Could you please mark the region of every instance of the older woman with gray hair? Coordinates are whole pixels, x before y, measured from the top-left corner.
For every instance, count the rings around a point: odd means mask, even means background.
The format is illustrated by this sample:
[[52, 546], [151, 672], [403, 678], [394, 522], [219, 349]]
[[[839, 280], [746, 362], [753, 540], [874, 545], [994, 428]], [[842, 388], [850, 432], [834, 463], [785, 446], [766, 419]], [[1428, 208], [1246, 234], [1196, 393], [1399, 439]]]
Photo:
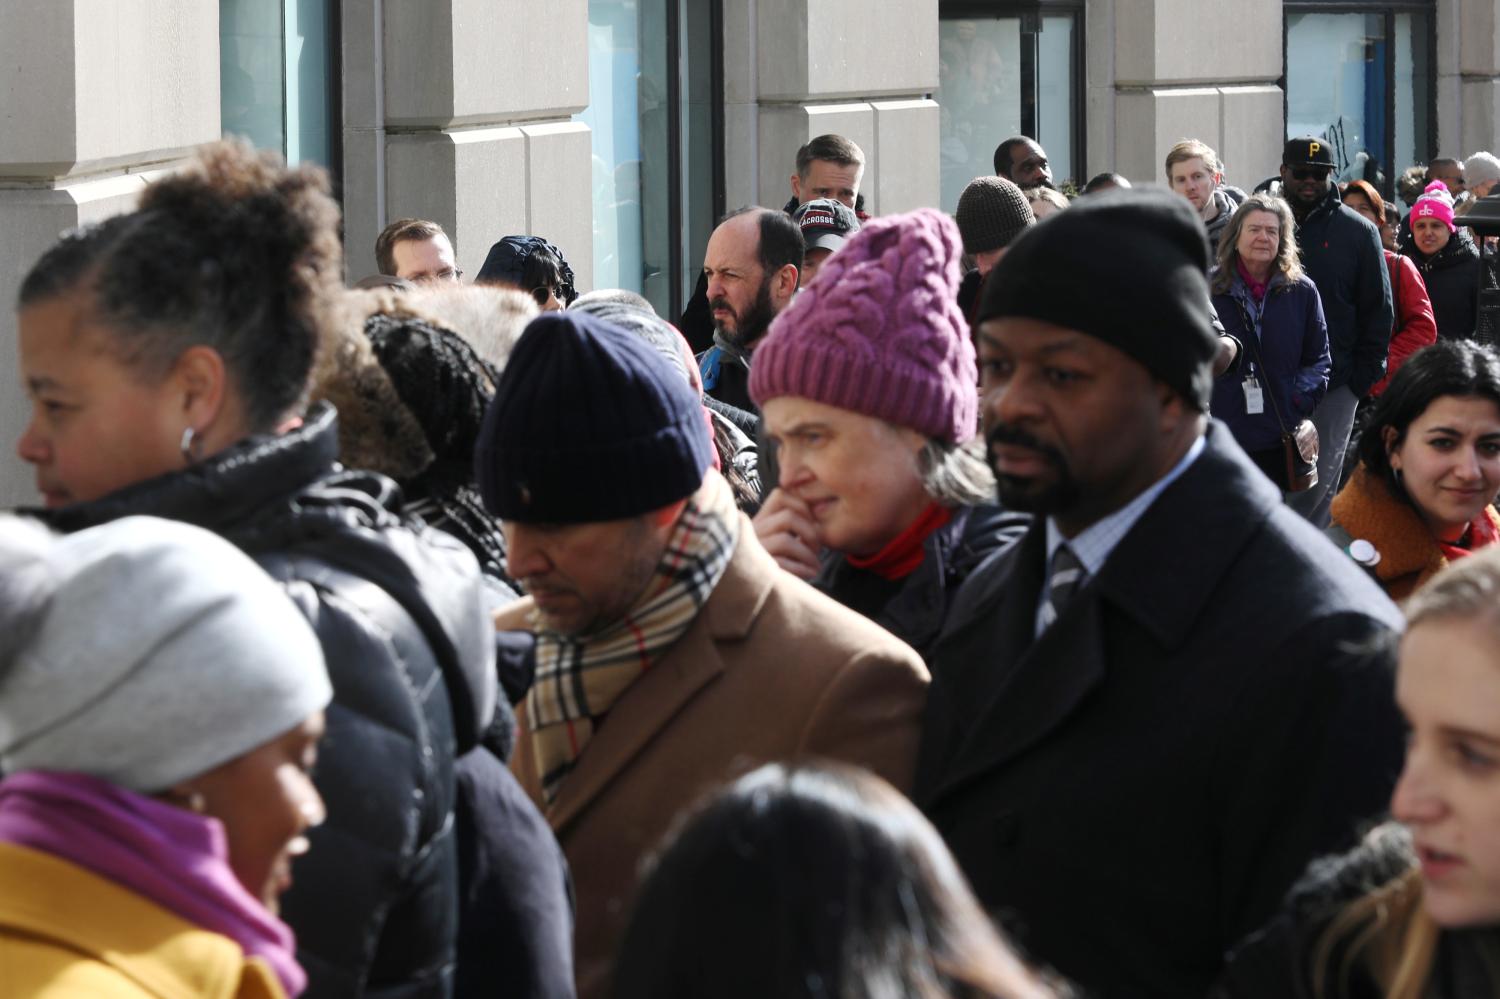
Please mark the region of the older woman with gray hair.
[[779, 459], [779, 483], [754, 521], [759, 539], [783, 567], [881, 625], [924, 655], [932, 650], [953, 593], [984, 556], [1024, 531], [1029, 519], [994, 507], [995, 483], [977, 442], [978, 376], [969, 328], [958, 306], [960, 236], [952, 219], [934, 210], [921, 211], [873, 220], [853, 236], [777, 319], [756, 354], [749, 385]]
[[1282, 198], [1255, 193], [1239, 206], [1220, 239], [1217, 264], [1210, 277], [1211, 300], [1227, 332], [1245, 346], [1236, 364], [1216, 379], [1211, 402], [1212, 416], [1226, 423], [1251, 460], [1284, 492], [1289, 486], [1282, 434], [1310, 416], [1327, 390], [1331, 360], [1327, 330], [1318, 289], [1302, 271], [1291, 209]]

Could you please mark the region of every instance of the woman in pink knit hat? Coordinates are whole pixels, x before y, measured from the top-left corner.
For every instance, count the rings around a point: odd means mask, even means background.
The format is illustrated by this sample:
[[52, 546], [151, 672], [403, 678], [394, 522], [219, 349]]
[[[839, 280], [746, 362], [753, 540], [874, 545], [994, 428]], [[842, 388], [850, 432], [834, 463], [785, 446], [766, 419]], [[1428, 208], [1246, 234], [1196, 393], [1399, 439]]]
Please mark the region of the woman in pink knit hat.
[[1413, 260], [1423, 277], [1432, 306], [1439, 339], [1474, 339], [1477, 321], [1477, 288], [1481, 267], [1479, 252], [1468, 230], [1456, 227], [1454, 220], [1454, 201], [1442, 181], [1432, 181], [1413, 206], [1408, 217], [1409, 230], [1400, 251]]
[[945, 214], [927, 209], [873, 220], [852, 237], [776, 320], [756, 353], [749, 386], [779, 460], [780, 478], [755, 520], [758, 537], [782, 567], [875, 621], [926, 655], [937, 637], [949, 600], [969, 571], [994, 549], [1023, 532], [1028, 518], [995, 508], [993, 477], [976, 445], [977, 371], [969, 328], [956, 304], [961, 248], [956, 226]]

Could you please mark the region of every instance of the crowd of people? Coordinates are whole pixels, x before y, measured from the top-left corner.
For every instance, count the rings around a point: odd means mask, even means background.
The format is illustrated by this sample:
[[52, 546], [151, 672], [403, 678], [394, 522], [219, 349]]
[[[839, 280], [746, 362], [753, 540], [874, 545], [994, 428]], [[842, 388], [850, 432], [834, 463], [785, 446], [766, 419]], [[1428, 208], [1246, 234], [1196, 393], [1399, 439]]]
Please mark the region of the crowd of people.
[[949, 215], [930, 208], [872, 218], [859, 195], [866, 156], [849, 138], [825, 134], [796, 151], [787, 205], [732, 211], [711, 233], [695, 295], [675, 320], [629, 289], [581, 289], [562, 249], [538, 234], [500, 237], [467, 284], [442, 225], [403, 217], [378, 236], [375, 273], [346, 288], [338, 210], [324, 174], [226, 140], [146, 188], [136, 209], [64, 234], [30, 268], [16, 300], [20, 371], [34, 410], [16, 448], [35, 471], [39, 505], [0, 515], [0, 993], [21, 996], [274, 997], [1131, 996], [1467, 997], [1500, 991], [1500, 360], [1476, 303], [1490, 268], [1460, 217], [1500, 179], [1500, 159], [1434, 160], [1401, 218], [1370, 182], [1334, 183], [1331, 152], [1314, 136], [1287, 142], [1279, 175], [1250, 193], [1227, 184], [1215, 150], [1189, 138], [1168, 149], [1160, 185], [1104, 172], [1068, 199], [1034, 138], [1007, 138]]

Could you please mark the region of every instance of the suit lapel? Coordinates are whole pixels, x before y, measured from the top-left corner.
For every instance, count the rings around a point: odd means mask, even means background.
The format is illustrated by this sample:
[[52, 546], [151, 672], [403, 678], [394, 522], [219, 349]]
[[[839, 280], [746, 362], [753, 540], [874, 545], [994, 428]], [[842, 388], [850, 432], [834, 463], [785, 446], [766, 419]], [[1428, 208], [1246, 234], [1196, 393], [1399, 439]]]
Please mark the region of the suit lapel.
[[987, 664], [1001, 674], [998, 686], [980, 708], [971, 727], [967, 725], [956, 754], [933, 795], [934, 800], [986, 771], [1001, 767], [1061, 726], [1105, 676], [1105, 658], [1101, 618], [1102, 605], [1096, 590], [1088, 586], [1073, 599], [1060, 618], [1027, 648], [1034, 620], [1007, 613], [1006, 629], [999, 646], [1003, 655], [1017, 657], [1009, 660], [996, 657]]

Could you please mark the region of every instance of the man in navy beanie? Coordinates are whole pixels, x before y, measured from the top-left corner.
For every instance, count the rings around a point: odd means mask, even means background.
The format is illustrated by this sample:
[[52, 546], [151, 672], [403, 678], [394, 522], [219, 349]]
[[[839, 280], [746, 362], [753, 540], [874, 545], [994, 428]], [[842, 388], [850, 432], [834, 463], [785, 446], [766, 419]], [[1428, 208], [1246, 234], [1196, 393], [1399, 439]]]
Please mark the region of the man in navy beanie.
[[981, 376], [980, 412], [1003, 505], [1037, 514], [1030, 532], [975, 570], [960, 590], [935, 648], [914, 798], [943, 833], [985, 907], [1004, 913], [1027, 952], [1100, 997], [1205, 995], [1234, 943], [1263, 924], [1312, 858], [1353, 844], [1363, 822], [1384, 810], [1403, 756], [1387, 642], [1402, 625], [1399, 612], [1353, 562], [1282, 503], [1280, 493], [1206, 413], [1216, 341], [1206, 310], [1207, 235], [1187, 200], [1165, 191], [1123, 190], [1092, 195], [1017, 239], [984, 286], [976, 332]]
[[812, 755], [870, 768], [903, 790], [910, 786], [927, 675], [918, 654], [883, 630], [781, 570], [759, 543], [722, 477], [711, 468], [711, 447], [699, 400], [683, 378], [642, 339], [587, 314], [563, 312], [534, 319], [512, 352], [486, 416], [476, 452], [476, 473], [487, 509], [501, 519], [508, 546], [508, 570], [529, 595], [502, 623], [522, 625], [536, 634], [536, 678], [520, 709], [520, 734], [511, 767], [550, 821], [573, 870], [578, 902], [575, 965], [582, 999], [608, 995], [608, 973], [629, 913], [640, 861], [667, 832], [675, 815], [714, 787], [756, 764]]

